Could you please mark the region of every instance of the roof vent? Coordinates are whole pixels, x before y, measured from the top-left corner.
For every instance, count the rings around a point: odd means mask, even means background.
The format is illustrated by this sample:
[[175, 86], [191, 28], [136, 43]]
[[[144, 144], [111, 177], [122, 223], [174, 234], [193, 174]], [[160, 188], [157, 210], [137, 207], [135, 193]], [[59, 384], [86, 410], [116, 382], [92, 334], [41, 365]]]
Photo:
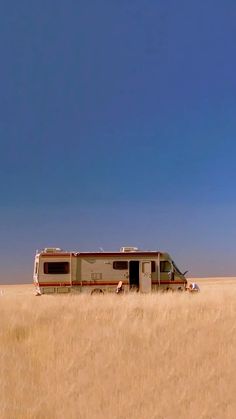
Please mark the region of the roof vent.
[[122, 253], [129, 252], [134, 252], [138, 251], [138, 248], [136, 247], [121, 247], [120, 250], [120, 252], [124, 252]]

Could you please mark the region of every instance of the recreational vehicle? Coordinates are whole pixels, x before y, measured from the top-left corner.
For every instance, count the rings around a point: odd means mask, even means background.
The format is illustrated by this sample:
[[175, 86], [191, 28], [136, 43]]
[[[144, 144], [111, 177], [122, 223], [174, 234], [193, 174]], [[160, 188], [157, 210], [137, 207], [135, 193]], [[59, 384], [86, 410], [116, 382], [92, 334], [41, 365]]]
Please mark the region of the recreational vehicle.
[[36, 252], [34, 266], [34, 273], [33, 278], [36, 289], [39, 294], [56, 293], [66, 293], [73, 292], [94, 294], [112, 292], [121, 292], [126, 293], [131, 291], [135, 292], [148, 293], [152, 291], [159, 291], [176, 290], [181, 291], [186, 289], [187, 281], [184, 274], [180, 272], [168, 253], [164, 253], [159, 251], [142, 251], [135, 247], [123, 247], [117, 252], [75, 252], [63, 251], [59, 248], [46, 248], [40, 252]]

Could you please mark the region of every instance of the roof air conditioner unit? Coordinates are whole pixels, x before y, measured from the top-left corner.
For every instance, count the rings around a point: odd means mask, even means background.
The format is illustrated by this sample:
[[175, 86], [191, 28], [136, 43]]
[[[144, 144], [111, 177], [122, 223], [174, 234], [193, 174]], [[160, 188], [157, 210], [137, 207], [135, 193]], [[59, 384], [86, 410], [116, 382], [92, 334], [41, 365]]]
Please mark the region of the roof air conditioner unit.
[[44, 251], [46, 253], [57, 253], [62, 251], [63, 250], [59, 248], [55, 248], [51, 247], [52, 248], [45, 248]]
[[138, 251], [138, 248], [136, 247], [121, 247], [120, 250], [120, 252], [134, 252]]

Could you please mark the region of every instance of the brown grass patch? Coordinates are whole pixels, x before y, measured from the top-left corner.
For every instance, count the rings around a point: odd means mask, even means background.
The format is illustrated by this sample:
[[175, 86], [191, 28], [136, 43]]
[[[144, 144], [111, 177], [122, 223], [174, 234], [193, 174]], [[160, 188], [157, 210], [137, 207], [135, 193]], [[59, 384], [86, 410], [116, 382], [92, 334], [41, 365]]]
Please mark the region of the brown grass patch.
[[5, 292], [0, 298], [1, 327], [0, 332], [0, 418], [5, 419], [78, 419], [109, 418], [120, 419], [170, 419], [174, 418], [189, 419], [223, 419], [236, 417], [235, 391], [236, 387], [235, 365], [236, 361], [236, 284], [211, 287], [205, 283], [200, 294], [133, 295], [121, 296], [111, 295], [100, 297], [62, 295], [35, 297], [27, 292], [23, 293]]

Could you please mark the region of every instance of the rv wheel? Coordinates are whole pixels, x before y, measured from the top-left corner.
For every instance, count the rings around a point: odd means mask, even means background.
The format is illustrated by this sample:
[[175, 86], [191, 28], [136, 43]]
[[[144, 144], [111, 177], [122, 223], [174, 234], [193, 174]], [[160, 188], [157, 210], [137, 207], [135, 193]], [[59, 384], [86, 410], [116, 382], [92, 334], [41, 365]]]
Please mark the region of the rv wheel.
[[91, 295], [100, 295], [104, 294], [103, 290], [101, 289], [94, 289], [91, 293]]

